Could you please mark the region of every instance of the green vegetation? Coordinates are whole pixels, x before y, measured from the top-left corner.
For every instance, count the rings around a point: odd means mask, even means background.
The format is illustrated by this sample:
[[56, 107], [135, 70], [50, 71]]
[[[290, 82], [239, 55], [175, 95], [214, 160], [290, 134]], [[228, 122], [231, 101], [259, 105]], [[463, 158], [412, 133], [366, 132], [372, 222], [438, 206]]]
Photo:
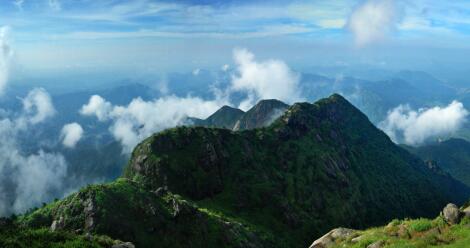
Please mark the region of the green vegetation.
[[30, 228], [19, 226], [13, 223], [2, 223], [0, 229], [0, 247], [5, 248], [33, 248], [40, 247], [63, 248], [90, 248], [109, 247], [116, 243], [115, 241], [105, 236], [98, 236], [88, 237], [85, 235], [81, 235], [65, 231], [51, 231], [47, 228]]
[[441, 168], [452, 176], [469, 186], [470, 186], [470, 142], [462, 139], [450, 139], [445, 141], [414, 148], [415, 147], [406, 147], [409, 151], [416, 154], [424, 160], [431, 160], [436, 162]]
[[162, 190], [157, 193], [149, 191], [138, 184], [126, 179], [119, 179], [112, 183], [89, 186], [62, 200], [50, 204], [29, 214], [19, 217], [17, 221], [19, 225], [34, 228], [45, 228], [55, 224], [57, 230], [74, 230], [78, 233], [105, 234], [113, 238], [132, 242], [138, 247], [186, 247], [190, 246], [203, 247], [243, 247], [248, 243], [260, 246], [267, 246], [273, 240], [272, 236], [267, 242], [263, 239], [266, 235], [252, 227], [244, 225], [236, 220], [210, 210], [201, 208], [195, 204], [169, 192]]
[[424, 248], [435, 247], [458, 248], [465, 248], [469, 247], [470, 241], [470, 228], [468, 225], [470, 219], [467, 217], [462, 220], [460, 224], [454, 225], [448, 225], [441, 216], [433, 220], [420, 218], [415, 220], [394, 220], [384, 227], [376, 228], [372, 228], [364, 231], [360, 231], [353, 236], [343, 240], [338, 240], [331, 248], [366, 248], [367, 246], [377, 242], [381, 242], [383, 248]]

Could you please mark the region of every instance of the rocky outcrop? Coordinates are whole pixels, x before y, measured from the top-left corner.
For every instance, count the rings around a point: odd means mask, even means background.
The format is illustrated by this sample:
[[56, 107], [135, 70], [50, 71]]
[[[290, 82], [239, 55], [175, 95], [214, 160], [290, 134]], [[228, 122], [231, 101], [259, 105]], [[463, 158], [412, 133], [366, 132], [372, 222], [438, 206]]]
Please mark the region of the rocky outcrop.
[[337, 228], [332, 230], [320, 238], [314, 241], [310, 247], [308, 248], [328, 248], [332, 246], [338, 241], [342, 241], [353, 237], [357, 235], [357, 231], [352, 229], [344, 228]]

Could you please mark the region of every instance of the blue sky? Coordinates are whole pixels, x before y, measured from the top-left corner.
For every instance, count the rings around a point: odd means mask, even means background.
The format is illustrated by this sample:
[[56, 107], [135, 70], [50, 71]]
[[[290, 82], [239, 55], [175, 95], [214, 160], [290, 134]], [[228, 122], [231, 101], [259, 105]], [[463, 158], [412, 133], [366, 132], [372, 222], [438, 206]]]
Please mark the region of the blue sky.
[[[421, 0], [408, 1], [400, 0], [340, 1], [335, 0], [285, 1], [167, 1], [141, 0], [129, 1], [105, 0], [3, 0], [0, 5], [0, 26], [8, 26], [16, 57], [16, 63], [27, 68], [57, 69], [68, 67], [119, 67], [136, 68], [150, 67], [156, 71], [187, 70], [198, 67], [218, 67], [222, 64], [230, 62], [233, 48], [246, 47], [262, 58], [277, 58], [285, 60], [295, 68], [343, 63], [377, 63], [402, 64], [407, 61], [409, 66], [421, 63], [425, 64], [434, 59], [462, 63], [470, 48], [470, 1], [461, 0], [449, 1]], [[361, 27], [368, 24], [367, 9], [361, 13], [356, 29], [351, 28], [351, 18], [356, 11], [368, 3], [375, 12], [375, 5], [382, 5], [380, 15], [388, 17], [375, 27]]]

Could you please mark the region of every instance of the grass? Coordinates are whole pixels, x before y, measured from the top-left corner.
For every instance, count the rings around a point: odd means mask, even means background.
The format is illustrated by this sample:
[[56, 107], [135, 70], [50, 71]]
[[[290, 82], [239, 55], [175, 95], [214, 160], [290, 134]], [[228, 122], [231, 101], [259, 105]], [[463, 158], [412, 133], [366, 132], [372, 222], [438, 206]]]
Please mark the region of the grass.
[[351, 237], [345, 240], [338, 240], [334, 247], [337, 248], [365, 248], [374, 242], [381, 241], [385, 242], [384, 248], [422, 248], [435, 247], [458, 248], [468, 248], [470, 243], [470, 228], [469, 224], [470, 220], [468, 217], [463, 219], [460, 224], [449, 226], [440, 216], [433, 220], [422, 218], [412, 220], [408, 219], [402, 220], [394, 220], [384, 227], [373, 228], [358, 232], [356, 236], [360, 236], [359, 242], [353, 242]]

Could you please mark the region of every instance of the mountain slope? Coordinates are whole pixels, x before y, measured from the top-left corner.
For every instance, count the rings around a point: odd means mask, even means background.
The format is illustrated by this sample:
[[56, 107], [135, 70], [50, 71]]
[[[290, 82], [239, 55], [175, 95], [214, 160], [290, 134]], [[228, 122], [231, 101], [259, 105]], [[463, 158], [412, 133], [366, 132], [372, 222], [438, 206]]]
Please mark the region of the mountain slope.
[[113, 183], [89, 186], [63, 200], [55, 202], [20, 218], [21, 225], [33, 228], [40, 228], [49, 227], [53, 230], [67, 230], [80, 233], [105, 234], [119, 240], [131, 241], [138, 247], [245, 247], [249, 244], [253, 247], [268, 247], [272, 244], [262, 239], [263, 235], [236, 221], [226, 218], [208, 210], [199, 208], [191, 202], [185, 200], [180, 197], [162, 189], [156, 192], [147, 191], [134, 182], [124, 179], [119, 179]]
[[209, 127], [217, 127], [222, 128], [233, 129], [233, 128], [238, 120], [246, 113], [241, 110], [236, 108], [233, 108], [228, 106], [224, 106], [218, 110], [206, 119], [205, 120], [201, 120], [195, 124], [197, 125]]
[[431, 160], [436, 161], [439, 166], [445, 171], [455, 178], [470, 186], [470, 142], [462, 139], [450, 139], [448, 140], [419, 147], [410, 147], [408, 148], [411, 152], [416, 154], [424, 160]]
[[338, 94], [313, 104], [299, 103], [292, 106], [268, 128], [233, 132], [221, 129], [195, 128], [182, 127], [161, 132], [147, 139], [136, 148], [125, 174], [127, 178], [143, 183], [150, 190], [165, 186], [170, 191], [231, 216], [235, 216], [263, 229], [269, 230], [293, 247], [305, 247], [314, 235], [319, 235], [337, 225], [360, 227], [379, 224], [393, 218], [398, 218], [436, 215], [443, 205], [450, 201], [461, 202], [469, 198], [468, 188], [448, 176], [434, 173], [420, 160], [391, 142], [389, 138], [368, 121], [367, 117]]
[[285, 110], [290, 106], [278, 100], [272, 99], [267, 100], [262, 100], [245, 113], [236, 123], [233, 129], [234, 131], [240, 130], [251, 129], [263, 127], [269, 125], [276, 119], [283, 114]]

